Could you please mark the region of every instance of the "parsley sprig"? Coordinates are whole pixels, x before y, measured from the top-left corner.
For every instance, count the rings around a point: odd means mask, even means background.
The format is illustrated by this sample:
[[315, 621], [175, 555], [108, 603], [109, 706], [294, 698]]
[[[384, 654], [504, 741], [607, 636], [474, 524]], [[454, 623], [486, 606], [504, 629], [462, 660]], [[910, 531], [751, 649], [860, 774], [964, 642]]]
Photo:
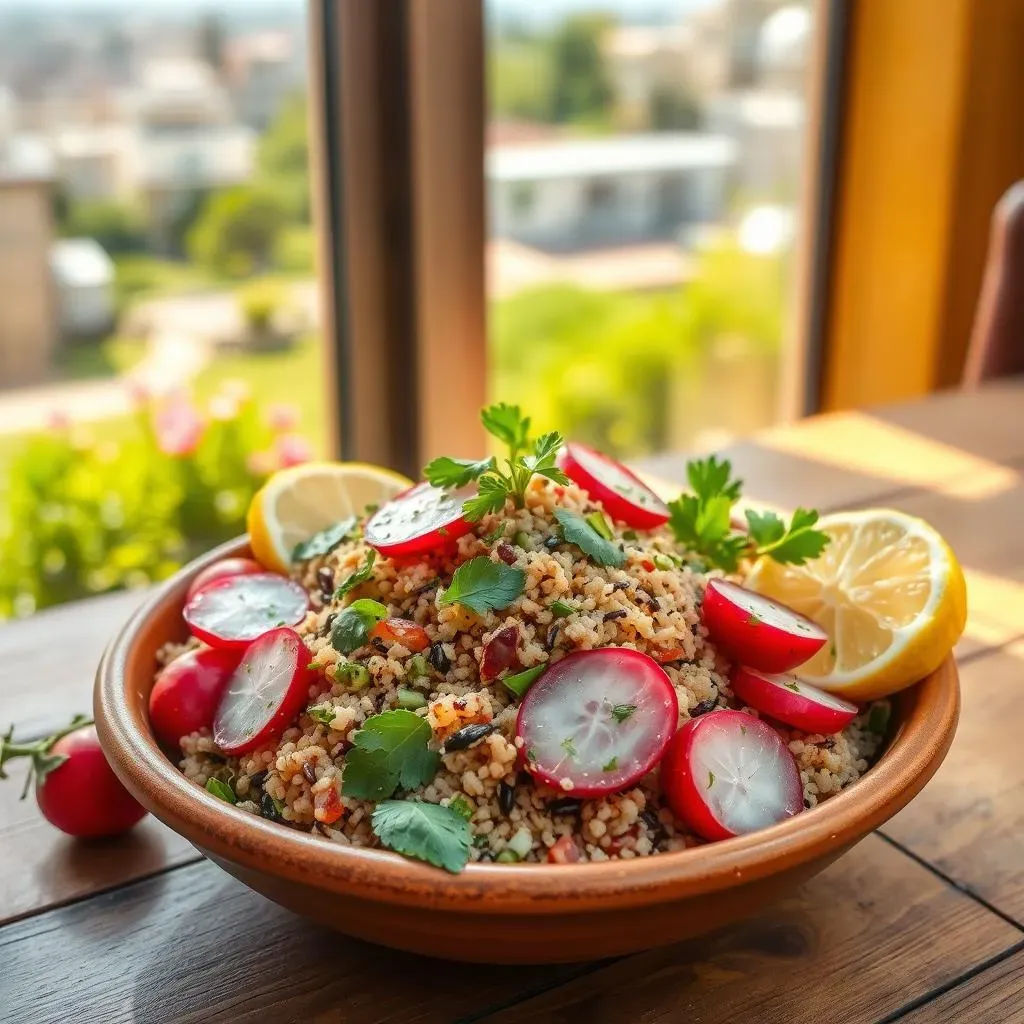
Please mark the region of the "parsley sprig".
[[747, 532], [735, 531], [732, 526], [732, 511], [741, 494], [742, 481], [733, 478], [731, 462], [711, 456], [707, 459], [690, 461], [687, 466], [687, 474], [692, 493], [684, 494], [669, 504], [670, 516], [669, 524], [678, 542], [691, 550], [712, 567], [729, 572], [735, 571], [741, 558], [767, 556], [781, 563], [802, 564], [819, 556], [830, 541], [827, 534], [815, 528], [818, 518], [816, 511], [797, 508], [788, 524], [773, 512], [746, 511]]
[[458, 488], [477, 480], [478, 494], [464, 502], [463, 513], [468, 521], [479, 521], [484, 515], [502, 509], [510, 497], [517, 508], [524, 507], [526, 489], [533, 476], [537, 473], [565, 486], [570, 480], [556, 465], [557, 454], [564, 442], [562, 435], [552, 430], [531, 441], [529, 431], [531, 418], [523, 416], [518, 406], [499, 403], [484, 408], [480, 414], [484, 428], [507, 447], [508, 455], [503, 459], [493, 457], [483, 460], [463, 460], [444, 456], [433, 460], [424, 470], [426, 479], [434, 486], [444, 488]]

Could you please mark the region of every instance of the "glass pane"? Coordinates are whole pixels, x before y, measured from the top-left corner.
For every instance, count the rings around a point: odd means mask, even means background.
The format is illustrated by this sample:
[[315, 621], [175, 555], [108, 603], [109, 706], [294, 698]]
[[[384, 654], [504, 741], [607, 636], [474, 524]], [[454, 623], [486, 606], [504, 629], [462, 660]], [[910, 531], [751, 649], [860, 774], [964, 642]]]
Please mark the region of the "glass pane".
[[0, 618], [24, 614], [58, 602], [163, 578], [192, 555], [243, 531], [248, 500], [270, 470], [324, 451], [326, 443], [306, 147], [306, 7], [295, 2], [140, 4], [134, 0], [17, 0], [0, 5], [0, 583]]
[[781, 367], [785, 360], [798, 195], [801, 191], [807, 60], [813, 28], [810, 4], [764, 0], [488, 0], [489, 137], [486, 161], [490, 231], [488, 250], [491, 388], [494, 397], [523, 405], [540, 429], [555, 428], [624, 457], [666, 449], [716, 446], [776, 419]]

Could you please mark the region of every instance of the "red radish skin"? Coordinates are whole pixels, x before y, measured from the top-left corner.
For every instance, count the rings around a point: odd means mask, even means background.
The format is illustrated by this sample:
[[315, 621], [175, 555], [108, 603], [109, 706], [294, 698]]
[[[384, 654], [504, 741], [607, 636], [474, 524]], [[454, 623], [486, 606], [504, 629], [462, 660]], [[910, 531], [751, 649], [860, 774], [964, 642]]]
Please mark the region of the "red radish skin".
[[477, 492], [474, 484], [452, 492], [437, 488], [425, 481], [406, 490], [384, 505], [368, 520], [364, 529], [364, 540], [384, 556], [404, 559], [447, 547], [459, 537], [470, 531], [471, 525], [462, 515], [463, 502]]
[[36, 786], [37, 803], [43, 815], [52, 825], [71, 836], [88, 839], [112, 836], [128, 831], [146, 815], [146, 810], [133, 798], [114, 773], [104, 755], [94, 726], [88, 725], [63, 737], [52, 747], [51, 754], [66, 756], [67, 760], [49, 773]]
[[193, 635], [210, 646], [225, 649], [243, 650], [255, 639], [273, 628], [283, 625], [292, 626], [302, 621], [308, 610], [308, 596], [300, 585], [277, 574], [262, 573], [233, 577], [208, 585], [185, 605], [183, 616]]
[[217, 561], [196, 575], [189, 587], [186, 597], [186, 603], [202, 590], [209, 586], [222, 580], [244, 575], [250, 575], [268, 572], [261, 564], [253, 559], [241, 557], [235, 557]]
[[856, 716], [859, 710], [856, 705], [815, 687], [791, 675], [774, 675], [743, 667], [734, 670], [731, 681], [734, 694], [752, 708], [780, 722], [810, 734], [830, 735], [841, 732]]
[[678, 718], [677, 696], [664, 670], [649, 656], [629, 649], [611, 647], [572, 653], [551, 666], [526, 693], [517, 718], [517, 744], [523, 752], [525, 766], [534, 778], [579, 797], [595, 797], [629, 788], [658, 762], [673, 734]]
[[800, 812], [803, 807], [803, 788], [794, 758], [776, 731], [763, 721], [739, 711], [721, 709], [684, 723], [673, 739], [661, 764], [661, 787], [672, 810], [694, 833], [709, 841], [722, 840], [768, 827]]
[[813, 657], [829, 639], [827, 633], [813, 621], [777, 602], [726, 580], [708, 580], [702, 604], [702, 620], [714, 644], [722, 649], [734, 662], [769, 673], [789, 672]]
[[300, 713], [310, 698], [310, 688], [317, 680], [316, 673], [308, 668], [310, 653], [295, 629], [284, 627], [267, 632], [248, 647], [230, 679], [219, 704], [213, 723], [213, 736], [216, 746], [226, 754], [235, 755], [245, 753], [276, 740]]
[[207, 647], [185, 652], [167, 665], [159, 675], [151, 692], [149, 703], [149, 717], [155, 733], [163, 746], [177, 751], [181, 738], [203, 728], [210, 729], [222, 694], [241, 657], [241, 651], [221, 650]]
[[587, 446], [571, 441], [563, 447], [558, 456], [558, 465], [570, 478], [603, 505], [608, 514], [615, 520], [637, 529], [653, 529], [668, 522], [669, 510], [657, 494], [624, 465]]

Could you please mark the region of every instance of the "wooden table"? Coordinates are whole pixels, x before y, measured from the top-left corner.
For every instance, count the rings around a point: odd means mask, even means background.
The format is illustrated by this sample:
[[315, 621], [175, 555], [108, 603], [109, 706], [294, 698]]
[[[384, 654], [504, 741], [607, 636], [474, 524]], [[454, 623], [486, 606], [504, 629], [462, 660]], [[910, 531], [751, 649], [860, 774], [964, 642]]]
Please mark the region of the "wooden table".
[[[940, 773], [913, 804], [781, 906], [709, 937], [611, 962], [546, 968], [466, 967], [390, 952], [308, 925], [234, 881], [153, 819], [122, 840], [86, 845], [67, 840], [40, 820], [32, 802], [18, 803], [16, 782], [0, 786], [0, 1020], [28, 1022], [203, 1021], [420, 1021], [765, 1022], [1004, 1021], [1024, 1019], [1024, 637], [1024, 384], [1018, 381], [874, 412], [829, 416], [768, 432], [730, 452], [755, 501], [828, 510], [867, 504], [890, 505], [928, 518], [951, 540], [967, 572], [971, 611], [959, 652], [965, 706], [957, 740]], [[105, 641], [141, 598], [125, 593], [55, 610], [0, 631], [0, 718], [37, 734], [89, 708], [92, 671]], [[664, 456], [645, 466], [664, 477], [681, 481], [685, 458]]]

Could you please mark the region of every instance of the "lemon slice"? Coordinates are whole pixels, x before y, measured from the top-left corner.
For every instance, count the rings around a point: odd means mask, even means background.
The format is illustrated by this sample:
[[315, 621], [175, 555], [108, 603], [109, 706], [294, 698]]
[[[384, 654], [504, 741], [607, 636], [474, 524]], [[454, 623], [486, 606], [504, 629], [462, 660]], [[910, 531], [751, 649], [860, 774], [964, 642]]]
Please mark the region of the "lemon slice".
[[966, 588], [963, 573], [950, 547], [938, 533], [923, 520], [893, 510], [869, 510], [824, 516], [817, 525], [831, 536], [831, 542], [820, 557], [802, 566], [778, 563], [766, 557], [756, 563], [746, 583], [749, 588], [780, 601], [819, 623], [832, 639], [815, 657], [795, 670], [796, 674], [831, 692], [862, 701], [892, 694], [922, 679], [940, 665], [959, 639], [966, 622]]
[[362, 514], [368, 505], [381, 505], [412, 485], [412, 481], [397, 473], [375, 465], [353, 462], [307, 463], [280, 471], [272, 476], [253, 498], [248, 512], [247, 523], [253, 555], [264, 565], [279, 572], [288, 572], [295, 546], [350, 516]]

